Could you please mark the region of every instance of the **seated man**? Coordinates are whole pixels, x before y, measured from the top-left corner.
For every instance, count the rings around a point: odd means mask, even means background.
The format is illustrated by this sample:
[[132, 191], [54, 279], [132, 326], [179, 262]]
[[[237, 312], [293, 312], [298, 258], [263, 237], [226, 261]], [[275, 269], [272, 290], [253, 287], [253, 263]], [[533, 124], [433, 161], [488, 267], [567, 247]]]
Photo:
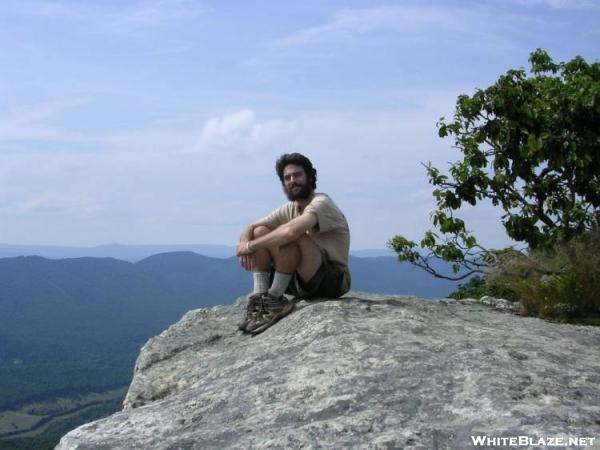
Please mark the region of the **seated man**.
[[351, 280], [348, 265], [348, 258], [350, 238], [348, 225], [345, 217], [335, 203], [325, 194], [315, 193], [317, 173], [309, 159], [299, 153], [283, 154], [276, 163], [276, 170], [287, 196], [290, 201], [268, 215], [246, 227], [241, 236], [236, 252], [243, 268], [253, 272], [254, 290], [249, 297], [246, 319], [238, 326], [241, 330], [254, 334], [260, 333], [293, 310], [295, 304], [284, 297], [285, 292], [308, 300], [323, 297], [338, 298], [350, 289]]

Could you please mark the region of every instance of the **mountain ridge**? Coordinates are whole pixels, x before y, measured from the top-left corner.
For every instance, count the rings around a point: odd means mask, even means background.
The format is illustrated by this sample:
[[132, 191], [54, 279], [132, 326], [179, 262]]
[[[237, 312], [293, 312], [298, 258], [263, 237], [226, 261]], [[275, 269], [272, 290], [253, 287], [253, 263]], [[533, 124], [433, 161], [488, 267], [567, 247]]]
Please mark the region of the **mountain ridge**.
[[[0, 258], [23, 256], [40, 256], [52, 259], [58, 259], [88, 257], [111, 257], [132, 262], [136, 262], [140, 260], [156, 254], [185, 251], [189, 251], [206, 256], [220, 258], [228, 258], [235, 255], [235, 246], [216, 244], [144, 244], [139, 245], [131, 244], [106, 244], [94, 246], [31, 245], [0, 243]], [[396, 256], [390, 249], [360, 249], [350, 251], [351, 255], [357, 257]]]

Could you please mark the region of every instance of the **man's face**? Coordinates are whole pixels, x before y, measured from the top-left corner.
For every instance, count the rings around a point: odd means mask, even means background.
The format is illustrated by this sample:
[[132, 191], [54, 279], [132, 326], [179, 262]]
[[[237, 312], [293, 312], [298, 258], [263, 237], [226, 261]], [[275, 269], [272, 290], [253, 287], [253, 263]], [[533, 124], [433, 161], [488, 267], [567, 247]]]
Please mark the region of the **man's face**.
[[303, 167], [299, 165], [289, 164], [285, 166], [283, 173], [283, 181], [284, 191], [287, 197], [291, 202], [299, 199], [307, 199], [312, 193], [312, 189], [309, 181]]

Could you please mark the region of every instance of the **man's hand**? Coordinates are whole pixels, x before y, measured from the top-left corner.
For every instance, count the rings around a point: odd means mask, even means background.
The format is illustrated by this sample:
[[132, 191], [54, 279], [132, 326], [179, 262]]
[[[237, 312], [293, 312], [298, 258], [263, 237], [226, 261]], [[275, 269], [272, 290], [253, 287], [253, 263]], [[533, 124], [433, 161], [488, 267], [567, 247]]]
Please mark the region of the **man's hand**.
[[239, 258], [240, 263], [242, 267], [246, 270], [250, 271], [254, 270], [256, 265], [255, 258], [254, 254], [249, 250], [247, 245], [248, 241], [240, 241], [236, 249], [236, 254]]

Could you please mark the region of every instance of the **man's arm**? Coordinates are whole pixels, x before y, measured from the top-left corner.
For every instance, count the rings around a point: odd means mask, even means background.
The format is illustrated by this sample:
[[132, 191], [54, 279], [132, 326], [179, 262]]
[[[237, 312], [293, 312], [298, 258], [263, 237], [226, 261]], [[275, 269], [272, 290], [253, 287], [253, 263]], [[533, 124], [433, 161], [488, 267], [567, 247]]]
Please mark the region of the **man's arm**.
[[254, 235], [254, 229], [260, 226], [265, 226], [271, 230], [275, 229], [280, 225], [274, 220], [270, 220], [271, 216], [266, 217], [257, 220], [244, 228], [241, 234], [239, 242], [246, 242], [252, 240]]
[[[297, 217], [290, 221], [278, 227], [266, 235], [253, 240], [249, 239], [241, 239], [236, 252], [238, 256], [250, 254], [257, 250], [265, 248], [281, 246], [297, 240], [304, 233], [314, 227], [317, 223], [317, 216], [311, 212]], [[248, 236], [243, 233], [242, 237]]]
[[254, 229], [259, 226], [265, 226], [270, 229], [272, 229], [267, 224], [260, 220], [251, 224], [244, 228], [241, 234], [240, 238], [239, 243], [236, 250], [236, 254], [239, 258], [240, 263], [243, 268], [250, 271], [255, 269], [255, 264], [254, 255], [249, 252], [247, 253], [241, 253], [239, 249], [246, 249], [248, 242], [253, 239], [254, 233]]
[[246, 242], [252, 239], [253, 235], [254, 227], [255, 229], [258, 225], [254, 223], [253, 223], [244, 228], [244, 229], [240, 237], [239, 243], [240, 242]]

